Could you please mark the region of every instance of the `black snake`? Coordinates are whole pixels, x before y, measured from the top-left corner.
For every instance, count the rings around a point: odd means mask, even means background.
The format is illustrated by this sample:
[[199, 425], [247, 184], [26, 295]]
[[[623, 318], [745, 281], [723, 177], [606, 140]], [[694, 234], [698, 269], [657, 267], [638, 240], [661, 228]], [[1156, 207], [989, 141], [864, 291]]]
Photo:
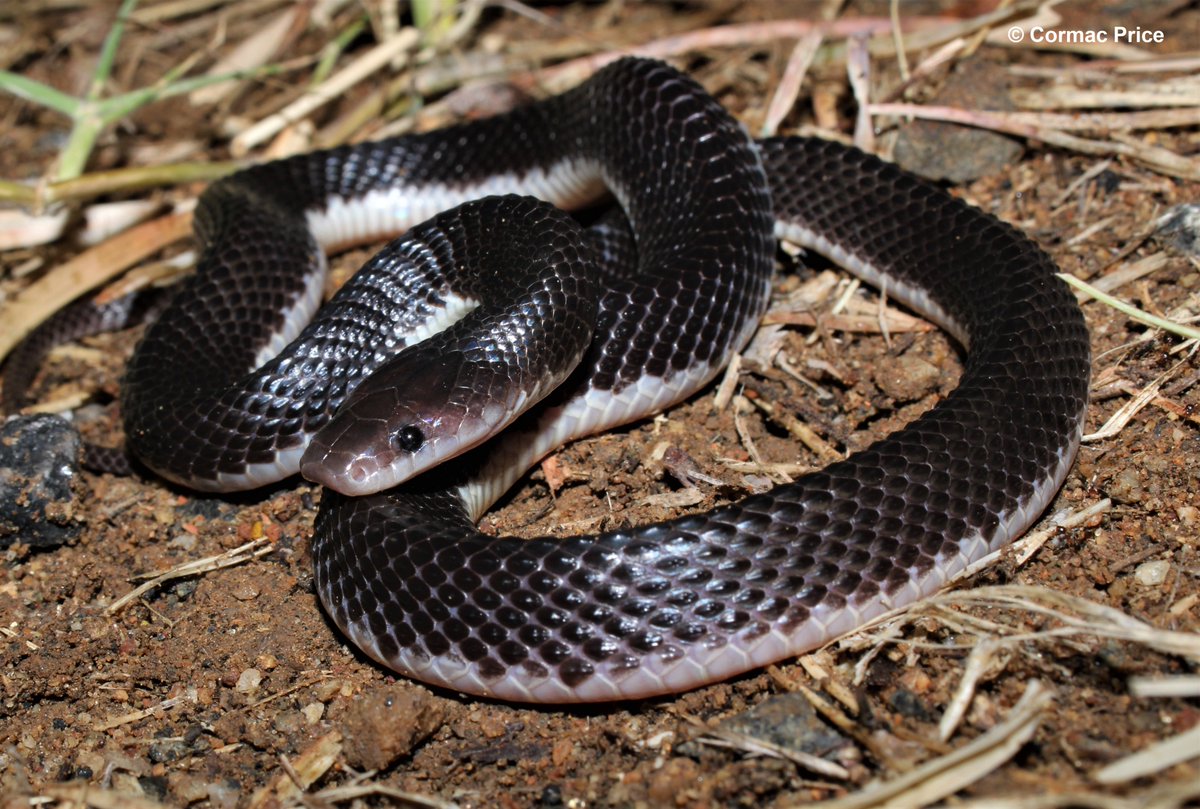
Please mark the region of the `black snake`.
[[[141, 461], [168, 478], [201, 489], [249, 488], [301, 472], [325, 486], [312, 546], [320, 598], [339, 627], [369, 656], [404, 674], [461, 691], [519, 701], [566, 702], [637, 698], [695, 687], [808, 650], [888, 609], [928, 594], [969, 563], [1025, 531], [1057, 491], [1077, 450], [1087, 395], [1090, 344], [1081, 313], [1046, 255], [1018, 231], [879, 160], [842, 145], [810, 139], [751, 141], [725, 111], [692, 81], [661, 63], [628, 59], [611, 65], [574, 90], [499, 117], [433, 132], [265, 163], [218, 182], [204, 194], [195, 219], [202, 249], [197, 272], [146, 334], [128, 369], [122, 401], [128, 442]], [[960, 385], [937, 406], [900, 431], [819, 472], [708, 513], [592, 536], [522, 540], [482, 535], [474, 522], [531, 464], [564, 441], [626, 422], [678, 402], [709, 382], [750, 336], [767, 303], [776, 236], [822, 252], [949, 330], [968, 350]], [[339, 291], [306, 327], [324, 286], [324, 248], [408, 229]], [[628, 220], [603, 216], [592, 230], [520, 193], [574, 208], [595, 199], [607, 188]], [[481, 445], [482, 437], [511, 421], [508, 432]], [[458, 461], [424, 472], [438, 460], [462, 453]]]

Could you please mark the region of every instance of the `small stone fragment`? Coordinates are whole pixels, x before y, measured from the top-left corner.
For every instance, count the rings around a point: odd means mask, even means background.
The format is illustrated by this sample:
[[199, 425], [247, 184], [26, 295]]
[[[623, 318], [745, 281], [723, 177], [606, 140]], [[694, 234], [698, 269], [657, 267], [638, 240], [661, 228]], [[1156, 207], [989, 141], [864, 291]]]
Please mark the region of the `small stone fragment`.
[[324, 714], [325, 706], [319, 702], [313, 702], [304, 706], [301, 710], [302, 713], [309, 724], [314, 724], [322, 718]]
[[445, 712], [442, 702], [426, 691], [406, 685], [397, 684], [375, 689], [358, 697], [351, 705], [341, 723], [345, 740], [344, 751], [346, 761], [352, 766], [361, 769], [385, 770], [394, 762], [409, 753], [443, 724]]
[[248, 668], [241, 673], [236, 682], [235, 688], [239, 693], [246, 694], [251, 694], [257, 691], [262, 681], [262, 674], [258, 669], [252, 668]]
[[[999, 171], [1016, 160], [1023, 150], [1022, 144], [1010, 137], [991, 131], [953, 123], [924, 120], [915, 120], [902, 126], [893, 149], [893, 157], [900, 166], [930, 179], [964, 183]], [[1009, 94], [1003, 74], [980, 62], [965, 61], [959, 64], [947, 79], [943, 88], [932, 101], [937, 104], [994, 110], [1011, 110], [1015, 106]]]
[[291, 734], [298, 733], [307, 723], [306, 719], [300, 711], [294, 710], [286, 710], [278, 713], [274, 718], [272, 722], [273, 728], [279, 732], [285, 734]]
[[168, 784], [171, 794], [183, 805], [194, 803], [206, 799], [208, 795], [208, 785], [204, 779], [196, 775], [179, 772], [172, 772], [168, 777]]
[[699, 766], [689, 758], [673, 758], [654, 774], [648, 785], [647, 794], [654, 805], [669, 806], [678, 806], [685, 805], [685, 794], [699, 785], [702, 780], [702, 776]]
[[901, 715], [924, 721], [930, 721], [931, 716], [923, 701], [914, 693], [906, 688], [901, 687], [892, 692], [888, 699], [888, 704]]
[[182, 532], [172, 537], [167, 543], [170, 548], [186, 552], [194, 550], [197, 540], [195, 536], [186, 532]]
[[1159, 239], [1183, 254], [1195, 258], [1200, 258], [1200, 204], [1187, 203], [1174, 206], [1156, 221], [1157, 233]]
[[1145, 491], [1138, 473], [1136, 469], [1126, 467], [1117, 474], [1107, 488], [1107, 494], [1114, 500], [1121, 503], [1139, 503], [1145, 498]]
[[887, 395], [898, 403], [907, 403], [916, 401], [936, 391], [941, 378], [941, 372], [938, 367], [918, 356], [903, 355], [879, 368], [875, 374], [877, 386]]
[[720, 723], [720, 728], [765, 741], [788, 749], [797, 750], [814, 756], [827, 757], [849, 744], [847, 739], [824, 722], [818, 715], [807, 698], [800, 694], [786, 693], [769, 697], [749, 711], [732, 717]]
[[1159, 586], [1163, 584], [1170, 570], [1170, 563], [1165, 560], [1147, 561], [1137, 566], [1134, 571], [1134, 576], [1137, 581], [1144, 586]]
[[77, 535], [81, 527], [75, 516], [75, 508], [83, 492], [78, 476], [78, 462], [81, 440], [76, 430], [59, 416], [41, 414], [11, 418], [0, 427], [0, 550], [16, 542], [33, 547], [56, 547], [69, 541]]
[[241, 581], [232, 588], [231, 593], [234, 598], [240, 601], [251, 601], [258, 597], [259, 593], [258, 587], [252, 581]]

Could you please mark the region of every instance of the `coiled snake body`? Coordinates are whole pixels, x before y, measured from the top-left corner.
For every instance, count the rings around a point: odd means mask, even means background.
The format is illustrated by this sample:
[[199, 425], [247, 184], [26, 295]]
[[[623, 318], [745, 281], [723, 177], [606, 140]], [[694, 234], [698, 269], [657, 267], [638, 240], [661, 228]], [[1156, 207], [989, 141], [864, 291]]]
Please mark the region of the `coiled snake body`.
[[[518, 701], [567, 702], [637, 698], [695, 687], [807, 650], [890, 608], [926, 595], [978, 557], [1025, 531], [1061, 485], [1078, 446], [1090, 364], [1082, 315], [1046, 256], [1017, 231], [872, 157], [835, 144], [797, 138], [754, 143], [695, 83], [661, 63], [623, 59], [574, 90], [501, 117], [427, 134], [293, 158], [248, 169], [209, 188], [196, 215], [202, 250], [197, 274], [147, 333], [129, 367], [122, 401], [130, 447], [164, 476], [201, 489], [247, 488], [301, 472], [325, 485], [313, 541], [318, 593], [333, 620], [368, 655], [401, 673], [463, 691]], [[827, 469], [711, 512], [594, 536], [525, 541], [481, 535], [473, 522], [529, 465], [563, 442], [676, 403], [708, 382], [748, 339], [766, 305], [774, 246], [774, 233], [828, 255], [944, 326], [969, 349], [959, 388], [911, 425]], [[441, 214], [378, 254], [306, 327], [324, 286], [322, 247], [397, 231], [479, 195], [528, 193], [568, 207], [593, 199], [607, 186], [628, 218], [584, 234], [567, 216], [524, 197], [498, 196]], [[397, 486], [438, 459], [460, 458]], [[510, 421], [507, 434], [481, 445], [484, 435]], [[563, 337], [541, 331], [546, 319]]]

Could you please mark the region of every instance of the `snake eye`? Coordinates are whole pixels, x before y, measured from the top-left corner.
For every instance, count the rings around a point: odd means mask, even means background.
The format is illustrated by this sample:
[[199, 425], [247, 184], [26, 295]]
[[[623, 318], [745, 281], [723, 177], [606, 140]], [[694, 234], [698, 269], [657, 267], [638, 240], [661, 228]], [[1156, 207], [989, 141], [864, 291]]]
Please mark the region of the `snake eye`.
[[413, 453], [420, 449], [425, 443], [425, 437], [422, 431], [416, 425], [406, 425], [398, 430], [392, 437], [392, 442], [393, 448], [409, 453]]

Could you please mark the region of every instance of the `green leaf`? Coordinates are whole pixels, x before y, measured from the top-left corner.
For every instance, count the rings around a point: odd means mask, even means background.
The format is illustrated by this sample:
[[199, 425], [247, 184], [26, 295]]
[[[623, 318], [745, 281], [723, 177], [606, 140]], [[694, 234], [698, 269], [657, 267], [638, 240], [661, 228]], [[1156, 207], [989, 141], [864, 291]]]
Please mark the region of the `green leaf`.
[[79, 100], [38, 81], [7, 71], [0, 71], [0, 90], [59, 112], [66, 116], [74, 118], [78, 112], [80, 104]]

